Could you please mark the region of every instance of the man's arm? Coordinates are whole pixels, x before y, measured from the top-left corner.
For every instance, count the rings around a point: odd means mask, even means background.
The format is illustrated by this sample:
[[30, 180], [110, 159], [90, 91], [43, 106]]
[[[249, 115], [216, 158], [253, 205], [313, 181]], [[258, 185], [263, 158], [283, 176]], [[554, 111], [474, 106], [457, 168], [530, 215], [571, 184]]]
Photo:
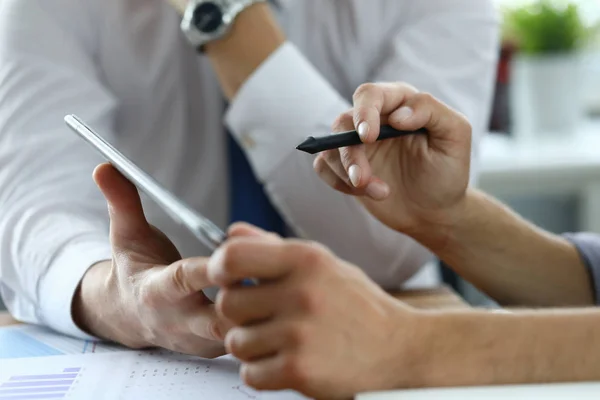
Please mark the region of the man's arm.
[[85, 336], [71, 320], [71, 300], [84, 273], [94, 263], [111, 258], [105, 202], [91, 179], [91, 172], [101, 159], [90, 152], [86, 145], [64, 126], [63, 117], [69, 113], [76, 113], [103, 131], [110, 133], [115, 100], [97, 80], [93, 56], [95, 28], [90, 17], [87, 2], [29, 1], [14, 0], [3, 3], [0, 10], [0, 149], [0, 274], [2, 297], [14, 317], [22, 321], [46, 325], [64, 333]]
[[[403, 354], [397, 356], [398, 387], [470, 386], [533, 383], [550, 383], [576, 381], [596, 381], [600, 379], [600, 338], [597, 333], [600, 328], [600, 311], [593, 309], [556, 311], [524, 311], [511, 314], [500, 314], [481, 311], [431, 314], [423, 316], [426, 329], [422, 331], [417, 343], [412, 343], [412, 347], [419, 350], [417, 361], [409, 368], [402, 362]], [[398, 349], [405, 349], [400, 343]]]
[[[375, 272], [379, 271], [389, 281], [390, 271], [396, 271], [395, 278], [407, 277], [429, 260], [431, 254], [408, 237], [388, 229], [371, 216], [354, 200], [328, 190], [313, 173], [310, 159], [293, 149], [309, 135], [327, 133], [335, 116], [351, 107], [294, 46], [287, 42], [266, 4], [257, 4], [243, 12], [234, 23], [231, 33], [224, 38], [207, 46], [207, 54], [213, 64], [225, 92], [232, 102], [227, 118], [228, 124], [241, 143], [259, 179], [264, 183], [271, 200], [298, 234], [324, 243], [342, 257]], [[372, 80], [398, 80], [405, 76], [418, 83], [423, 82], [423, 89], [439, 95], [478, 121], [478, 133], [482, 132], [489, 112], [496, 56], [493, 49], [497, 39], [496, 18], [489, 1], [473, 3], [461, 0], [450, 6], [413, 5], [415, 15], [399, 28], [384, 50], [388, 53], [374, 70]], [[446, 52], [442, 54], [437, 46], [421, 46], [421, 34], [425, 29], [432, 44], [445, 38], [448, 30], [461, 36], [443, 45]], [[314, 202], [318, 196], [320, 209], [327, 210], [327, 219], [320, 213], [315, 213]], [[424, 68], [423, 64], [440, 66], [436, 68]], [[396, 287], [401, 282], [388, 282]]]
[[440, 229], [428, 229], [415, 234], [415, 238], [430, 248], [459, 274], [501, 303], [507, 305], [532, 306], [581, 306], [594, 304], [594, 292], [590, 276], [575, 246], [564, 238], [544, 231], [531, 224], [492, 198], [475, 190], [470, 190], [455, 217], [457, 221], [441, 240], [436, 233]]
[[[279, 239], [247, 226], [239, 225], [230, 230], [231, 238], [209, 261], [208, 278], [222, 290], [215, 307], [236, 326], [227, 335], [226, 344], [231, 352], [242, 361], [241, 378], [257, 389], [293, 389], [315, 398], [349, 398], [357, 393], [398, 388], [592, 381], [600, 379], [600, 338], [597, 333], [600, 326], [600, 310], [593, 309], [532, 311], [527, 310], [510, 313], [472, 310], [462, 311], [422, 311], [413, 309], [387, 295], [360, 271], [315, 243]], [[260, 286], [250, 289], [241, 287], [236, 283], [248, 275], [270, 282], [269, 286]]]

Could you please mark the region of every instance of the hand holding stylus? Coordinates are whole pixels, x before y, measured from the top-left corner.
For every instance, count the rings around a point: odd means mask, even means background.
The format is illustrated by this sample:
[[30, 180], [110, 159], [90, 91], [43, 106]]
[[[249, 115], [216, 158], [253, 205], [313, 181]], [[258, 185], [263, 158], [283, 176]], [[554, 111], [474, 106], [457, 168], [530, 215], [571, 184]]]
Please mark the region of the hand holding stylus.
[[[471, 127], [465, 117], [429, 95], [419, 92], [411, 86], [403, 83], [387, 84], [367, 84], [360, 87], [354, 95], [354, 109], [338, 117], [333, 131], [342, 132], [356, 129], [365, 144], [327, 151], [318, 156], [314, 165], [321, 178], [335, 189], [347, 194], [358, 196], [371, 213], [393, 229], [407, 233], [414, 231], [424, 224], [451, 224], [451, 209], [460, 203], [469, 181], [471, 141]], [[386, 125], [401, 131], [416, 131], [425, 128], [427, 135], [406, 135], [393, 139], [377, 141], [381, 125]]]

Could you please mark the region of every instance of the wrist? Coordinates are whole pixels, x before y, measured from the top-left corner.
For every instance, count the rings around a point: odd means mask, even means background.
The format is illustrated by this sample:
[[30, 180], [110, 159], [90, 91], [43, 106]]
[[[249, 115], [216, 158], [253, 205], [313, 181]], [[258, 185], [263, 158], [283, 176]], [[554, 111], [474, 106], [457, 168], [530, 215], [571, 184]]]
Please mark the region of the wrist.
[[[415, 325], [412, 342], [407, 342], [406, 351], [409, 355], [408, 360], [411, 364], [404, 364], [402, 371], [407, 371], [397, 383], [397, 387], [410, 388], [422, 388], [459, 386], [477, 382], [471, 380], [471, 376], [477, 376], [477, 379], [481, 379], [481, 375], [478, 371], [482, 366], [478, 365], [479, 355], [473, 353], [472, 344], [477, 342], [481, 331], [477, 313], [465, 311], [455, 312], [437, 312], [426, 311], [419, 313], [419, 320]], [[480, 349], [481, 353], [486, 353]]]
[[420, 219], [409, 228], [402, 231], [423, 245], [439, 256], [445, 252], [456, 241], [460, 239], [460, 232], [469, 219], [469, 214], [475, 200], [476, 194], [472, 189], [467, 189], [462, 197], [461, 197], [452, 205], [444, 210], [433, 213], [428, 213], [425, 218]]
[[436, 325], [438, 320], [429, 313], [409, 307], [400, 302], [396, 302], [398, 312], [390, 319], [393, 326], [389, 341], [383, 344], [384, 356], [388, 360], [387, 364], [378, 372], [387, 371], [389, 375], [380, 390], [388, 390], [400, 388], [406, 388], [423, 387], [424, 379], [430, 366], [430, 351], [433, 341], [437, 340], [438, 329]]
[[211, 62], [218, 77], [225, 95], [231, 100], [243, 84], [261, 64], [285, 42], [285, 36], [273, 15], [267, 2], [260, 2], [252, 5], [242, 11], [236, 18], [227, 34], [221, 38], [209, 43], [205, 46], [205, 51]]
[[127, 320], [130, 326], [133, 319], [127, 315], [125, 307], [121, 304], [116, 276], [113, 270], [112, 261], [103, 261], [92, 266], [85, 274], [75, 294], [72, 305], [73, 318], [78, 327], [89, 334], [98, 338], [123, 344], [129, 347], [136, 348], [148, 347], [146, 343], [137, 335], [138, 329], [122, 329], [121, 319]]

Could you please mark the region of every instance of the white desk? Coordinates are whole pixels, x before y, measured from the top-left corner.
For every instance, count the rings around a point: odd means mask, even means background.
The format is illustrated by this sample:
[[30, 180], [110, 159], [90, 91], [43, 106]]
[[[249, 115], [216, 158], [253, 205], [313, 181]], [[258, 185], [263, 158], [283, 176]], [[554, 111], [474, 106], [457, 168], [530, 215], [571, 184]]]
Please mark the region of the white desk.
[[600, 233], [600, 121], [594, 121], [584, 125], [580, 132], [567, 137], [550, 139], [531, 143], [520, 143], [505, 136], [490, 134], [483, 140], [481, 156], [482, 171], [478, 185], [483, 190], [495, 196], [505, 196], [539, 194], [577, 194], [581, 200], [580, 225], [582, 230]]
[[502, 400], [506, 399], [515, 400], [528, 400], [533, 399], [556, 400], [574, 399], [581, 400], [595, 400], [600, 398], [600, 383], [575, 383], [569, 384], [531, 385], [470, 388], [434, 389], [413, 390], [367, 394], [357, 396], [356, 400], [478, 400]]

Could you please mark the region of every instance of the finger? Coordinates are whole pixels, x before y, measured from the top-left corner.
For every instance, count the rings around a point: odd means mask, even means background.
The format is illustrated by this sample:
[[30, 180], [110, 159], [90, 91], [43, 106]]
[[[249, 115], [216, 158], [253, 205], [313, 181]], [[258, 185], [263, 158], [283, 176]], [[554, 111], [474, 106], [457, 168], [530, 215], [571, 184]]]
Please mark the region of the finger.
[[[460, 113], [452, 109], [431, 95], [426, 93], [421, 93], [407, 100], [403, 106], [390, 115], [389, 120], [390, 125], [398, 129], [413, 130], [424, 128], [428, 129], [428, 138], [431, 144], [439, 143], [438, 149], [442, 151], [446, 151], [458, 148], [465, 153], [470, 153], [471, 135], [472, 129], [467, 119]], [[458, 146], [452, 146], [452, 144], [458, 144]]]
[[155, 296], [158, 301], [171, 304], [176, 303], [189, 296], [200, 293], [202, 290], [211, 286], [207, 273], [208, 258], [198, 257], [180, 260], [158, 271], [154, 270], [149, 271], [144, 282], [144, 290], [150, 292], [144, 294], [148, 296]]
[[150, 228], [145, 216], [139, 194], [136, 187], [109, 163], [99, 165], [94, 171], [93, 178], [107, 201], [108, 205], [111, 222], [111, 234], [116, 234], [122, 237], [126, 237], [133, 238], [138, 236], [142, 233], [147, 233]]
[[258, 390], [270, 391], [292, 389], [300, 392], [304, 392], [309, 381], [309, 372], [300, 364], [298, 357], [284, 352], [280, 352], [270, 357], [263, 358], [253, 361], [243, 363], [240, 370], [241, 377], [246, 384]]
[[239, 222], [234, 224], [229, 228], [228, 233], [228, 237], [242, 237], [246, 236], [257, 237], [261, 237], [267, 239], [275, 240], [280, 238], [277, 234], [265, 231], [253, 225], [243, 222]]
[[409, 98], [419, 92], [413, 87], [404, 83], [368, 83], [360, 86], [356, 91], [353, 97], [354, 109], [353, 120], [361, 139], [365, 143], [371, 143], [375, 142], [379, 135], [381, 122], [380, 118], [398, 108]]
[[314, 169], [322, 180], [335, 190], [348, 195], [357, 196], [367, 196], [374, 200], [379, 201], [385, 200], [390, 195], [390, 188], [388, 184], [376, 176], [372, 176], [370, 180], [365, 186], [364, 188], [356, 188], [341, 180], [337, 174], [330, 168], [323, 155], [319, 155], [315, 160], [314, 165]]
[[[364, 146], [352, 146], [326, 152], [325, 157], [332, 170], [334, 170], [343, 181], [348, 181], [356, 188], [365, 188], [371, 177], [371, 168], [365, 150]], [[354, 129], [353, 111], [352, 110], [340, 115], [334, 123], [332, 128], [333, 132], [342, 132]]]
[[234, 285], [245, 279], [251, 278], [266, 281], [281, 279], [293, 272], [305, 262], [314, 261], [314, 252], [322, 251], [314, 244], [297, 241], [275, 241], [249, 237], [247, 238], [233, 238], [218, 249], [210, 259], [208, 266], [209, 280], [220, 287]]
[[333, 170], [327, 161], [324, 154], [320, 154], [314, 161], [313, 167], [316, 172], [323, 181], [335, 190], [348, 195], [359, 196], [364, 195], [365, 191], [362, 189], [356, 188], [351, 185], [348, 179], [342, 180]]
[[281, 300], [286, 296], [282, 296], [281, 289], [275, 285], [266, 283], [253, 287], [249, 287], [237, 286], [220, 290], [215, 304], [218, 311], [221, 315], [237, 325], [245, 325], [266, 320], [274, 316], [281, 305]]
[[321, 156], [325, 161], [329, 167], [337, 176], [341, 180], [347, 185], [351, 187], [355, 187], [352, 184], [347, 170], [345, 170], [341, 160], [339, 148], [323, 152]]
[[354, 195], [358, 189], [352, 187], [348, 182], [341, 179], [332, 169], [329, 165], [325, 158], [325, 154], [321, 154], [316, 157], [314, 162], [313, 167], [315, 171], [324, 182], [334, 189], [345, 194]]
[[225, 342], [226, 349], [234, 356], [243, 361], [257, 361], [258, 359], [272, 356], [281, 351], [295, 349], [299, 347], [304, 339], [305, 330], [301, 329], [302, 325], [295, 323], [276, 321], [271, 321], [263, 324], [246, 327], [238, 327], [231, 329], [226, 337]]
[[352, 146], [339, 149], [339, 157], [343, 167], [347, 174], [352, 185], [356, 188], [364, 188], [370, 182], [372, 175], [372, 169], [367, 157], [364, 144], [357, 146]]
[[227, 335], [229, 331], [233, 328], [234, 324], [226, 319], [221, 317], [217, 312], [215, 306], [211, 304], [202, 307], [194, 311], [194, 314], [190, 316], [186, 319], [189, 330], [198, 337], [212, 341], [223, 341]]

